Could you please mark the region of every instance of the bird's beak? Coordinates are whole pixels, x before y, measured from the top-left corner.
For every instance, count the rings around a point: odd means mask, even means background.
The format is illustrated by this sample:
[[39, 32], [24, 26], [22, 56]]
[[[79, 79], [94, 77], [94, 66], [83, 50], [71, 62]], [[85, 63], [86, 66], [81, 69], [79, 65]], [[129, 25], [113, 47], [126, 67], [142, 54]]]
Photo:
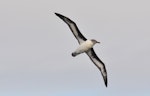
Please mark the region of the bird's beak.
[[100, 43], [100, 42], [97, 41], [97, 43], [101, 44]]

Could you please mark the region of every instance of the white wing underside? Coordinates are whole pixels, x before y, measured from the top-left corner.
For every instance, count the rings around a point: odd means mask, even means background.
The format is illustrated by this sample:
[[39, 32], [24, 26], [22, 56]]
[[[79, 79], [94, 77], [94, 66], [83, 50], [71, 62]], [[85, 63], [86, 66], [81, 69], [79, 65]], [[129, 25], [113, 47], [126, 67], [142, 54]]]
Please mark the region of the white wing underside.
[[79, 44], [80, 44], [87, 40], [81, 33], [77, 26], [73, 21], [66, 17], [60, 14], [56, 13], [55, 14], [63, 20], [69, 27], [73, 34], [76, 38], [77, 39]]
[[92, 61], [97, 67], [101, 72], [102, 75], [106, 86], [107, 86], [107, 72], [104, 64], [97, 56], [93, 49], [94, 48], [91, 49], [87, 52], [86, 52], [89, 57]]
[[78, 41], [79, 44], [83, 43], [86, 39], [83, 39], [86, 37], [82, 38], [80, 37], [78, 31], [75, 26], [74, 24], [70, 23], [70, 28]]

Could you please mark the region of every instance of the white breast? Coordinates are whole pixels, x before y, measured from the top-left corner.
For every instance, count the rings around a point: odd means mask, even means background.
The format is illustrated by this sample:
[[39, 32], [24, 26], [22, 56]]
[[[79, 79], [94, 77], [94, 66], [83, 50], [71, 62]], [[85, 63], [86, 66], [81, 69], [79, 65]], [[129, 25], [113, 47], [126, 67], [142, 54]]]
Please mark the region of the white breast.
[[92, 41], [91, 40], [87, 40], [83, 43], [82, 47], [83, 46], [89, 49], [90, 47], [91, 49], [94, 45]]
[[94, 46], [93, 42], [89, 40], [86, 40], [86, 41], [80, 44], [78, 48], [77, 48], [75, 52], [78, 53], [82, 53], [88, 50]]

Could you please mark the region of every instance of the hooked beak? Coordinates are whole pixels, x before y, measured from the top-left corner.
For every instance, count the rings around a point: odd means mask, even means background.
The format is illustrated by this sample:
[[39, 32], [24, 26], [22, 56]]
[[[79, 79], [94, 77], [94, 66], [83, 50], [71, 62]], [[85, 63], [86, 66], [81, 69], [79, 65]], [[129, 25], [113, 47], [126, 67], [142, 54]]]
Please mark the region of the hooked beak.
[[100, 43], [99, 44], [101, 43], [97, 41], [96, 43]]

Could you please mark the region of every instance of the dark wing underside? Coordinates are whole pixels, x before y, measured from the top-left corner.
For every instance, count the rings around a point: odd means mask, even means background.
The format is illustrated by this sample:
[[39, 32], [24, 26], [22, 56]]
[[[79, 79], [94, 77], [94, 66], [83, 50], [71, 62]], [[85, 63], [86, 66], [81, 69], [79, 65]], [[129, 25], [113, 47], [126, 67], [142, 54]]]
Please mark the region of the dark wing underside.
[[79, 44], [80, 44], [85, 41], [87, 40], [81, 33], [76, 24], [71, 20], [69, 18], [62, 15], [58, 13], [55, 13], [58, 17], [62, 19], [69, 27], [71, 30], [73, 34], [76, 38], [77, 39]]
[[107, 72], [104, 64], [97, 56], [93, 49], [94, 48], [91, 49], [87, 52], [86, 52], [89, 57], [92, 61], [97, 67], [101, 72], [102, 75], [106, 86], [107, 88]]

